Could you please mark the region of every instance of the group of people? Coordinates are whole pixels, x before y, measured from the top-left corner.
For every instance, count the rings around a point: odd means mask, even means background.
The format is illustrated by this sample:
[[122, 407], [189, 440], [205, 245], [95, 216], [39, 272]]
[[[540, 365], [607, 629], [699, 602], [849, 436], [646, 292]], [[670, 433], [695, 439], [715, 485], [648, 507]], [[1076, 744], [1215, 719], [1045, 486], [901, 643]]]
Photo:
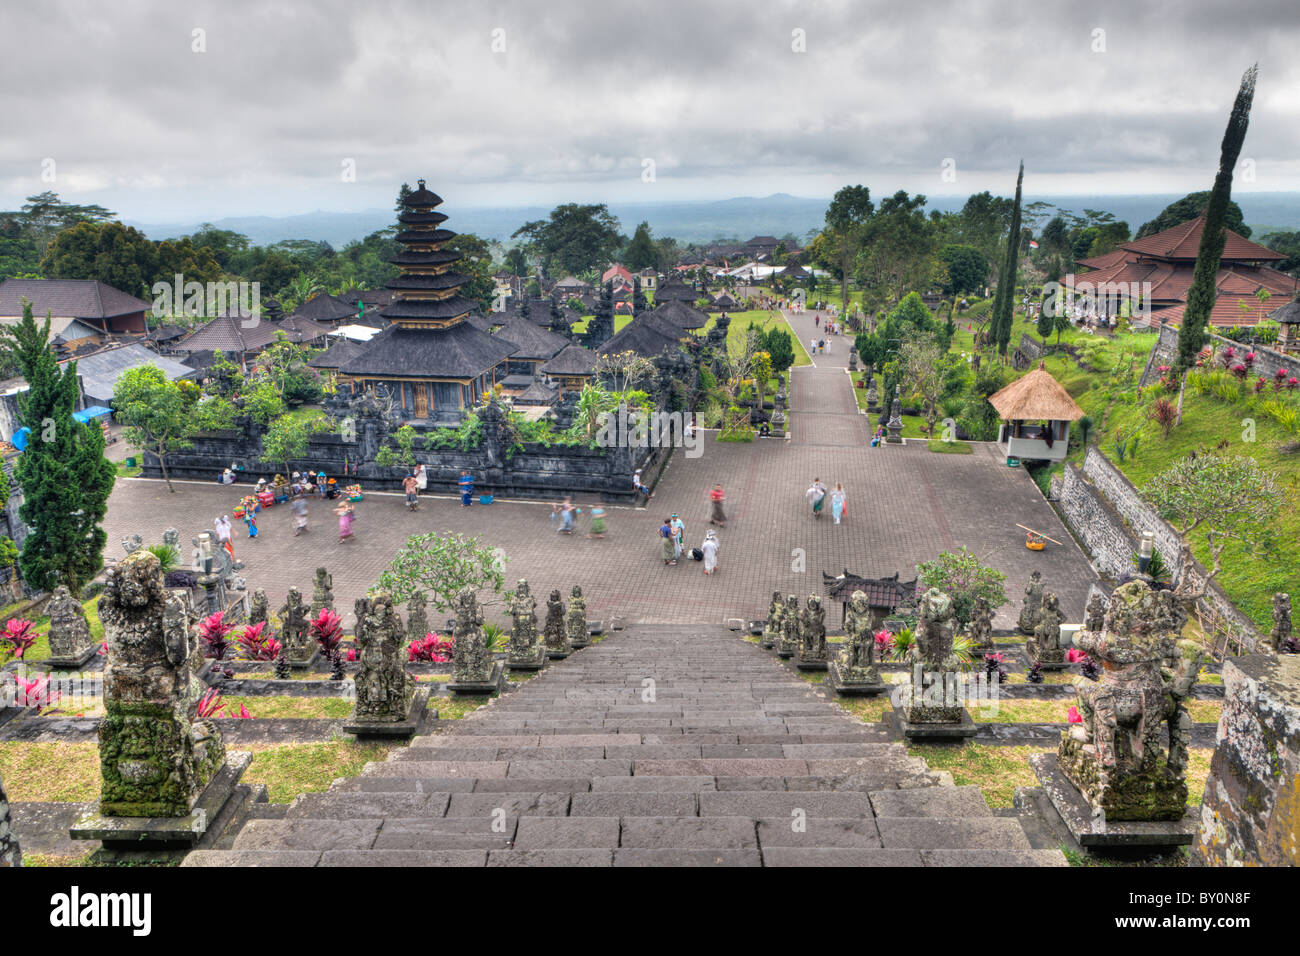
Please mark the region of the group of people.
[[427, 489], [427, 472], [424, 464], [419, 464], [403, 479], [403, 488], [408, 509], [412, 511], [418, 510], [418, 496]]
[[[672, 513], [657, 530], [661, 541], [662, 556], [665, 566], [675, 566], [686, 551], [684, 523], [678, 513]], [[703, 573], [708, 576], [718, 571], [719, 538], [716, 530], [709, 528], [700, 547], [689, 556], [703, 562]], [[709, 493], [711, 509], [710, 524], [725, 528], [726, 518], [724, 507], [725, 494], [719, 483]]]
[[822, 516], [828, 497], [831, 505], [831, 511], [835, 524], [840, 524], [846, 512], [846, 495], [841, 483], [836, 483], [833, 491], [828, 493], [826, 485], [821, 482], [820, 478], [814, 478], [813, 482], [804, 495], [811, 502], [811, 512], [814, 519]]

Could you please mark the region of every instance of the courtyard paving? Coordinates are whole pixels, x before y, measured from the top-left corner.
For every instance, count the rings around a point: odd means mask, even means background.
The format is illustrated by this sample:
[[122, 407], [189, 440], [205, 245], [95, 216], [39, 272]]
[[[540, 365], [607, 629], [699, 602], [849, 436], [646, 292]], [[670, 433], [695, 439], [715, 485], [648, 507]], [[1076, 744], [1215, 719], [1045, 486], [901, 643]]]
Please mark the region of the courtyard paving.
[[[975, 445], [974, 455], [932, 454], [923, 442], [870, 449], [868, 420], [858, 413], [845, 367], [850, 338], [839, 336], [830, 352], [793, 371], [789, 440], [762, 439], [750, 444], [717, 443], [709, 432], [697, 459], [674, 453], [647, 508], [608, 507], [608, 532], [603, 539], [587, 539], [587, 500], [571, 537], [555, 533], [550, 502], [505, 502], [462, 508], [458, 499], [425, 497], [418, 512], [408, 512], [400, 495], [371, 493], [357, 506], [354, 539], [338, 543], [335, 518], [324, 502], [312, 503], [309, 534], [293, 538], [290, 510], [282, 505], [262, 512], [259, 538], [249, 541], [240, 523], [234, 545], [250, 587], [263, 587], [276, 608], [292, 584], [309, 594], [314, 568], [325, 565], [333, 574], [336, 604], [350, 626], [353, 602], [371, 587], [409, 534], [450, 531], [474, 535], [507, 553], [507, 581], [526, 576], [542, 603], [550, 589], [582, 584], [593, 620], [619, 616], [634, 624], [716, 624], [727, 618], [763, 617], [773, 589], [802, 595], [822, 592], [822, 571], [912, 578], [917, 563], [963, 545], [1006, 574], [1009, 603], [998, 612], [995, 626], [1012, 627], [1031, 571], [1038, 569], [1070, 619], [1080, 619], [1095, 572], [1026, 473], [1008, 467], [993, 445]], [[121, 558], [120, 538], [135, 532], [156, 543], [167, 526], [180, 529], [184, 545], [218, 515], [231, 512], [248, 487], [179, 482], [173, 495], [161, 480], [119, 479], [105, 520], [109, 559]], [[664, 567], [656, 530], [666, 515], [677, 511], [685, 522], [688, 546], [698, 546], [709, 526], [708, 490], [720, 482], [727, 493], [728, 525], [720, 531], [719, 574], [705, 577], [695, 561]], [[804, 492], [816, 476], [829, 485], [842, 481], [849, 496], [845, 521], [837, 527], [829, 515], [813, 520]], [[1019, 522], [1067, 543], [1038, 553], [1027, 551]], [[813, 331], [811, 314], [786, 316], [805, 346]]]

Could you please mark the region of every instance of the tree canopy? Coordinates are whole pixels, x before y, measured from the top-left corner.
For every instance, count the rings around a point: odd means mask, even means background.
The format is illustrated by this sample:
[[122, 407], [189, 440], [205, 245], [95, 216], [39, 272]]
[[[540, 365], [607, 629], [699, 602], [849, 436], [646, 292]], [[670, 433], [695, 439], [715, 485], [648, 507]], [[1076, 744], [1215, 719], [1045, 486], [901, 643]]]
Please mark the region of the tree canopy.
[[569, 203], [554, 208], [547, 219], [528, 222], [515, 231], [511, 238], [525, 238], [528, 252], [538, 257], [547, 274], [579, 274], [589, 269], [602, 269], [614, 258], [622, 243], [618, 219], [608, 212], [606, 204], [583, 204]]

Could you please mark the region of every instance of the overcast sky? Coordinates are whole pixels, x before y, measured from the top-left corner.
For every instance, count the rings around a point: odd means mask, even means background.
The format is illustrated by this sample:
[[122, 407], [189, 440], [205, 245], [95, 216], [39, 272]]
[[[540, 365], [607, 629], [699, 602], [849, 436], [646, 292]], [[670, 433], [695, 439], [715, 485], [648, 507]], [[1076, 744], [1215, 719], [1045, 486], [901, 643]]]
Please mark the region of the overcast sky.
[[[16, 208], [27, 195], [49, 188], [74, 201], [103, 203], [125, 218], [159, 221], [389, 207], [399, 183], [423, 177], [453, 206], [710, 199], [774, 193], [827, 197], [843, 184], [865, 182], [876, 196], [902, 188], [934, 195], [1013, 190], [1016, 161], [1025, 158], [1027, 194], [1186, 192], [1212, 183], [1227, 114], [1243, 70], [1257, 60], [1261, 77], [1243, 157], [1253, 160], [1254, 183], [1239, 175], [1235, 190], [1300, 190], [1300, 7], [1294, 0], [1145, 2], [815, 2], [808, 0], [732, 3], [685, 0], [573, 2], [291, 0], [188, 3], [177, 0], [0, 0], [0, 208]], [[345, 161], [355, 162], [355, 182], [344, 181]], [[944, 160], [955, 166], [955, 182], [943, 178]], [[642, 181], [647, 159], [653, 162], [654, 182]]]

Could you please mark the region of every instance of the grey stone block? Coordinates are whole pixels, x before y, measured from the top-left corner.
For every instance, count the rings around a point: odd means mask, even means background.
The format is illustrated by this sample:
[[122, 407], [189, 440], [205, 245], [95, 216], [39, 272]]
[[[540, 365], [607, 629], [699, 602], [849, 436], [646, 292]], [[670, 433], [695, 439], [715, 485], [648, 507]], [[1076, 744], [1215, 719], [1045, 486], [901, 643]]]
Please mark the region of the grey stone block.
[[579, 849], [534, 849], [493, 850], [488, 853], [487, 865], [491, 867], [510, 866], [533, 867], [607, 867], [613, 865], [614, 849], [581, 848]]
[[873, 791], [870, 795], [872, 806], [877, 815], [883, 817], [989, 817], [993, 815], [978, 787], [974, 786], [936, 787], [914, 789]]
[[716, 816], [707, 818], [631, 817], [624, 819], [620, 846], [657, 849], [734, 849], [757, 848], [757, 841], [754, 819]]
[[619, 821], [617, 817], [571, 817], [565, 818], [525, 817], [520, 819], [518, 831], [515, 838], [515, 846], [520, 849], [540, 849], [613, 848], [619, 845]]
[[762, 850], [763, 865], [767, 867], [835, 867], [882, 868], [922, 866], [923, 862], [919, 851], [910, 849], [772, 847]]
[[250, 820], [234, 840], [233, 850], [304, 850], [367, 849], [373, 844], [380, 829], [381, 820], [336, 820], [297, 819], [293, 820]]
[[956, 849], [1029, 850], [1030, 846], [1022, 828], [1014, 819], [992, 817], [980, 819], [954, 819], [911, 817], [878, 817], [876, 821], [881, 834], [882, 845], [887, 848], [932, 849]]
[[675, 849], [621, 848], [614, 851], [614, 865], [620, 867], [757, 867], [763, 865], [760, 853], [754, 849]]
[[590, 816], [626, 817], [630, 816], [659, 817], [673, 816], [682, 817], [693, 817], [697, 815], [697, 798], [694, 793], [680, 792], [662, 792], [658, 793], [590, 793], [574, 795], [569, 813], [573, 817]]
[[480, 867], [485, 866], [487, 851], [479, 849], [437, 850], [410, 850], [388, 849], [364, 851], [330, 851], [323, 854], [318, 865], [324, 867]]
[[523, 792], [519, 793], [499, 792], [487, 793], [454, 794], [445, 815], [453, 817], [487, 816], [498, 810], [503, 810], [508, 816], [567, 816], [571, 796], [567, 792]]

